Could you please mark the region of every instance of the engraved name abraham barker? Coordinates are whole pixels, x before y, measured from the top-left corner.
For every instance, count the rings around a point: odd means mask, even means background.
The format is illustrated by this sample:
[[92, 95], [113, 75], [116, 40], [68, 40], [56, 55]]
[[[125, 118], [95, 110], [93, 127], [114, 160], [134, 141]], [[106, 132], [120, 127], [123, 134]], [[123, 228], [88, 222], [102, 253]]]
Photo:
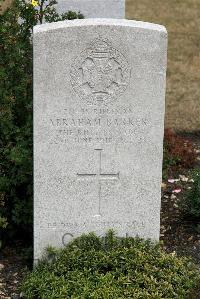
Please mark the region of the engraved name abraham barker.
[[89, 45], [89, 47], [82, 52], [80, 54], [75, 60], [71, 67], [71, 83], [74, 90], [79, 96], [80, 98], [84, 100], [89, 104], [106, 104], [117, 99], [125, 90], [129, 84], [130, 74], [130, 69], [129, 64], [125, 56], [115, 49], [107, 39], [97, 38]]

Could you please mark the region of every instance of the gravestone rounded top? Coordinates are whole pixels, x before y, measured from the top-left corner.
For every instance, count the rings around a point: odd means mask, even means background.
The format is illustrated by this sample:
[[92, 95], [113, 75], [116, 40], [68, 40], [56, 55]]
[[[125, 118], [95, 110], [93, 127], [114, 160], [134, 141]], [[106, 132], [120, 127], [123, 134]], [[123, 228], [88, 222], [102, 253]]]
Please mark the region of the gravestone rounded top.
[[132, 20], [119, 19], [99, 18], [91, 18], [89, 19], [81, 19], [62, 21], [50, 23], [39, 25], [34, 26], [34, 35], [38, 32], [46, 31], [50, 30], [59, 29], [70, 27], [76, 27], [93, 26], [97, 25], [102, 26], [106, 25], [111, 26], [125, 26], [143, 29], [148, 30], [153, 30], [165, 33], [167, 36], [167, 33], [166, 28], [162, 25], [151, 23]]

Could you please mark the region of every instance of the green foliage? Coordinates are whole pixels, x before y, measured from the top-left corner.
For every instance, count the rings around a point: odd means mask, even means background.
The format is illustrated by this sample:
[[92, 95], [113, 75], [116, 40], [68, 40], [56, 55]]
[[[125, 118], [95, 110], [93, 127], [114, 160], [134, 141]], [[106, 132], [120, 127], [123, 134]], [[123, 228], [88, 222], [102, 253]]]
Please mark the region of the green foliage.
[[200, 221], [200, 169], [197, 169], [192, 172], [191, 176], [194, 181], [192, 188], [192, 189], [187, 192], [185, 202], [185, 209], [187, 213], [193, 217], [199, 219]]
[[48, 1], [44, 0], [38, 1], [38, 5], [34, 6], [29, 1], [19, 0], [14, 0], [11, 7], [0, 16], [0, 110], [0, 208], [0, 229], [6, 229], [6, 236], [12, 236], [15, 231], [20, 230], [20, 234], [32, 231], [32, 196], [33, 192], [32, 183], [32, 149], [33, 145], [32, 138], [32, 85], [33, 77], [32, 70], [33, 66], [32, 49], [32, 30], [34, 25], [41, 23], [45, 20], [50, 22], [67, 19], [82, 18], [82, 14], [77, 14], [73, 12], [68, 12], [59, 16], [56, 12], [54, 5], [57, 2], [53, 0]]
[[50, 299], [81, 298], [109, 299], [113, 298], [156, 299], [166, 298], [173, 299], [177, 298], [181, 299], [186, 298], [188, 293], [195, 285], [199, 277], [199, 273], [188, 259], [184, 258], [178, 258], [173, 254], [167, 254], [162, 251], [159, 244], [154, 244], [149, 241], [144, 241], [138, 238], [117, 238], [111, 230], [105, 236], [101, 238], [92, 233], [77, 238], [61, 250], [56, 250], [51, 248], [47, 251], [47, 255], [26, 278], [23, 283], [21, 289], [25, 298], [37, 299], [46, 298]]
[[174, 131], [170, 129], [165, 129], [164, 140], [163, 162], [163, 167], [164, 173], [171, 174], [169, 173], [178, 170], [191, 168], [194, 166], [196, 159], [197, 155], [195, 151], [194, 147], [192, 143], [186, 139], [177, 135], [176, 135]]

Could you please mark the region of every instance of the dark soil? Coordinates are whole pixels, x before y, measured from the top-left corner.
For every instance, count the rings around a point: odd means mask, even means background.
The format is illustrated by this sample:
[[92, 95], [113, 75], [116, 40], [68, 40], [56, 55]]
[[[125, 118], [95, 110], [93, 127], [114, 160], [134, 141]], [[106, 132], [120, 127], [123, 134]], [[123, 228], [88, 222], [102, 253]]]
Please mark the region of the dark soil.
[[[171, 183], [167, 180], [163, 182], [162, 192], [161, 213], [161, 239], [164, 243], [164, 247], [167, 252], [172, 252], [176, 250], [177, 254], [191, 256], [194, 260], [200, 267], [200, 219], [193, 219], [182, 212], [182, 205], [186, 192], [191, 189], [193, 184], [190, 180], [190, 170], [182, 170], [181, 172], [174, 174], [173, 179], [180, 179], [177, 182]], [[200, 169], [200, 131], [195, 133], [179, 133], [179, 135], [190, 140], [193, 144], [197, 153], [196, 164], [194, 168]], [[181, 188], [181, 193], [173, 193], [173, 190]]]
[[[179, 255], [184, 256], [190, 256], [200, 268], [200, 223], [196, 219], [192, 219], [183, 214], [181, 207], [185, 194], [192, 186], [193, 182], [190, 181], [189, 170], [185, 170], [175, 174], [173, 178], [179, 180], [171, 184], [167, 179], [163, 181], [162, 192], [161, 217], [161, 230], [160, 234], [164, 249], [168, 252], [175, 252]], [[4, 249], [0, 256], [0, 299], [16, 299], [20, 298], [20, 294], [17, 289], [28, 270], [28, 265], [30, 268], [30, 263], [28, 264], [26, 259], [24, 253], [20, 252], [21, 244], [16, 244], [15, 247], [8, 247]], [[195, 168], [200, 168], [200, 134], [190, 134], [182, 133], [181, 135], [191, 140], [195, 146], [198, 156], [196, 163]], [[188, 299], [200, 298], [200, 286], [189, 295]], [[173, 193], [177, 189], [181, 189], [181, 193]]]
[[[160, 238], [163, 242], [164, 249], [168, 252], [176, 252], [177, 255], [191, 257], [196, 264], [200, 267], [200, 219], [193, 219], [185, 214], [183, 212], [183, 204], [185, 195], [188, 190], [192, 188], [192, 184], [193, 184], [190, 180], [190, 170], [182, 170], [181, 173], [174, 174], [173, 179], [178, 179], [179, 181], [171, 183], [167, 180], [163, 182], [162, 190], [161, 213], [161, 223]], [[197, 154], [197, 158], [195, 168], [200, 169], [200, 132], [192, 133], [186, 133], [182, 132], [184, 133], [179, 133], [179, 135], [190, 140], [193, 144], [196, 150]], [[200, 298], [200, 284], [189, 295], [188, 299], [195, 299]], [[181, 193], [174, 193], [172, 192], [177, 189], [181, 189]]]
[[6, 247], [3, 251], [0, 256], [0, 299], [16, 299], [20, 298], [20, 292], [19, 294], [18, 288], [23, 278], [28, 271], [27, 265], [27, 261], [24, 257], [22, 253], [20, 250], [21, 244], [17, 243], [15, 248], [10, 247]]

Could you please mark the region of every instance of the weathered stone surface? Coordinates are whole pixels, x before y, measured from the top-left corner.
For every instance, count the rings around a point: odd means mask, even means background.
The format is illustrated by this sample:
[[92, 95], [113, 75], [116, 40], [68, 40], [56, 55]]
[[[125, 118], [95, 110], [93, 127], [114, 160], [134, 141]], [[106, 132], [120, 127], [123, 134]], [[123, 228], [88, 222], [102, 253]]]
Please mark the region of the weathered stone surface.
[[119, 19], [121, 18], [125, 18], [125, 0], [57, 0], [58, 4], [57, 5], [57, 9], [59, 13], [62, 13], [67, 11], [70, 10], [78, 12], [80, 11], [84, 16], [86, 18], [115, 18]]
[[101, 19], [90, 19], [61, 22], [41, 25], [34, 28], [34, 237], [35, 259], [40, 258], [43, 250], [47, 245], [62, 246], [74, 237], [90, 231], [102, 234], [111, 227], [120, 235], [140, 236], [146, 238], [158, 239], [160, 223], [160, 200], [164, 111], [167, 36], [165, 28], [159, 25], [125, 20]]

